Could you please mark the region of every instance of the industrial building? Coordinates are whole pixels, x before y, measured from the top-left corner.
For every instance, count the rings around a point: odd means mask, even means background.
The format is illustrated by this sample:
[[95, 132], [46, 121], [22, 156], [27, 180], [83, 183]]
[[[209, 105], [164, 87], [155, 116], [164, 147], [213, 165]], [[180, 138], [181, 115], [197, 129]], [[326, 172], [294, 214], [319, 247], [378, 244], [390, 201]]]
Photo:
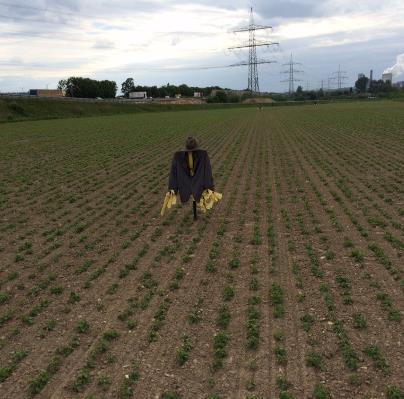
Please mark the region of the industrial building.
[[62, 90], [56, 89], [31, 89], [29, 92], [30, 97], [31, 96], [42, 97], [63, 97], [64, 95]]
[[384, 83], [388, 83], [392, 84], [393, 76], [393, 74], [391, 73], [385, 73], [382, 75], [382, 79]]
[[129, 93], [129, 99], [135, 99], [139, 100], [143, 99], [147, 99], [147, 92], [133, 92]]

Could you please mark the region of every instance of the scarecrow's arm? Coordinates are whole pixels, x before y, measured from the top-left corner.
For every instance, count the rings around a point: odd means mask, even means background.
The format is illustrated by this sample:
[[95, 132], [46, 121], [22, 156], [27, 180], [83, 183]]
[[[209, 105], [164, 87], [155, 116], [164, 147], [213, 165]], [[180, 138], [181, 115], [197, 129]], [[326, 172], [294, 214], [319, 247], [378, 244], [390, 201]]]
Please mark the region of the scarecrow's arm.
[[214, 190], [214, 182], [212, 174], [212, 170], [210, 160], [208, 154], [206, 153], [204, 177], [204, 188], [207, 189], [211, 189], [213, 192]]

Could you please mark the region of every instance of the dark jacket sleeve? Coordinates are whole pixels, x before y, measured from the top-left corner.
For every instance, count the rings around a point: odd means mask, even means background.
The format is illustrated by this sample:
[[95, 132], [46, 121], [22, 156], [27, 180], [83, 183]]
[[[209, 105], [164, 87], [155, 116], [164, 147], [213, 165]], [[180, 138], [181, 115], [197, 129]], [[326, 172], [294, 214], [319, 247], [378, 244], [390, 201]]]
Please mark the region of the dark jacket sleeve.
[[214, 190], [214, 181], [213, 179], [211, 165], [209, 157], [206, 151], [205, 157], [204, 168], [205, 168], [204, 173], [204, 189], [209, 189]]
[[176, 154], [174, 154], [172, 161], [170, 174], [169, 179], [169, 185], [168, 189], [170, 190], [174, 190], [177, 195], [178, 189], [178, 184], [177, 169], [177, 165]]

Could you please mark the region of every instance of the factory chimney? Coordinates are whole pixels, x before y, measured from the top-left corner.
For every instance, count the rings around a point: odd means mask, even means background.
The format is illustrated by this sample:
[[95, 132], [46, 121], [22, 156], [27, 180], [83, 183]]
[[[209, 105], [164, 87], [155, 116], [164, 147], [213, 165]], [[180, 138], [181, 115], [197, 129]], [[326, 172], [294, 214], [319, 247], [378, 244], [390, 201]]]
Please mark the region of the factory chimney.
[[369, 91], [370, 90], [372, 86], [373, 76], [373, 70], [370, 70], [370, 75], [368, 83], [367, 91]]

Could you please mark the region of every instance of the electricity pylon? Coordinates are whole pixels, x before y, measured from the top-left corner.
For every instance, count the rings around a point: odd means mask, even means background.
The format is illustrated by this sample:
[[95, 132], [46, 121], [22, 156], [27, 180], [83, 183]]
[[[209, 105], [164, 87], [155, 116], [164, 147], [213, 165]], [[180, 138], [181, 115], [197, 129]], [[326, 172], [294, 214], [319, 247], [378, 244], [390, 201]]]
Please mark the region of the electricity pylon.
[[346, 74], [347, 72], [341, 70], [341, 65], [339, 65], [338, 71], [334, 72], [333, 75], [336, 75], [331, 79], [336, 80], [337, 84], [337, 88], [340, 90], [342, 87], [342, 85], [347, 78]]
[[250, 21], [248, 26], [244, 28], [234, 31], [234, 33], [242, 33], [249, 32], [249, 40], [248, 44], [229, 48], [231, 50], [249, 48], [249, 58], [247, 63], [247, 61], [232, 65], [232, 67], [237, 66], [243, 66], [248, 65], [248, 90], [253, 94], [260, 94], [258, 68], [258, 64], [267, 64], [274, 63], [275, 61], [260, 59], [257, 58], [257, 47], [270, 46], [278, 44], [273, 42], [257, 42], [256, 39], [255, 34], [257, 30], [264, 30], [273, 29], [270, 26], [256, 25], [254, 21], [253, 9], [251, 6], [250, 15]]
[[295, 69], [296, 64], [297, 65], [303, 65], [300, 63], [294, 62], [293, 59], [293, 55], [291, 54], [290, 62], [282, 65], [288, 67], [288, 70], [280, 72], [285, 74], [289, 74], [289, 78], [280, 82], [284, 83], [287, 82], [289, 83], [289, 95], [292, 96], [295, 91], [294, 87], [294, 83], [302, 80], [295, 77], [295, 74], [300, 73], [304, 73], [302, 72], [304, 71]]

